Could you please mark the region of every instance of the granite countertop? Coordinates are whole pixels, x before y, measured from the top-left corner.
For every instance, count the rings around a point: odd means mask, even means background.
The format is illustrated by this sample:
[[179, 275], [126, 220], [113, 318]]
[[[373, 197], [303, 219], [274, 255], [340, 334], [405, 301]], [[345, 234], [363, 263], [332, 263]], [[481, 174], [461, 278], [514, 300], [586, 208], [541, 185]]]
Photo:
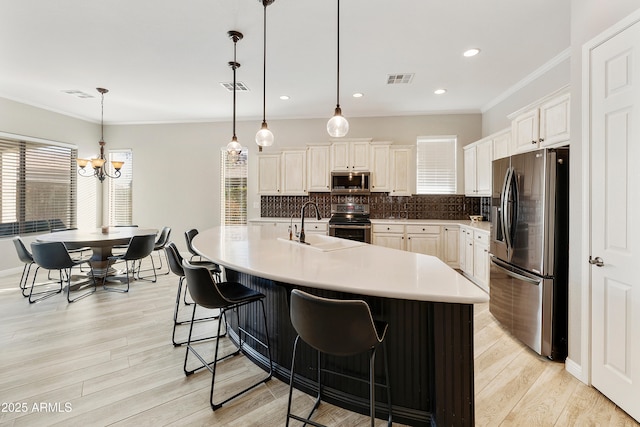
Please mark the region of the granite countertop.
[[306, 238], [312, 245], [303, 245], [297, 242], [283, 239], [280, 233], [272, 227], [250, 225], [240, 226], [216, 227], [203, 231], [194, 238], [193, 245], [199, 254], [227, 268], [267, 279], [296, 285], [358, 294], [409, 300], [470, 304], [488, 302], [488, 294], [436, 257], [326, 236], [310, 235]]

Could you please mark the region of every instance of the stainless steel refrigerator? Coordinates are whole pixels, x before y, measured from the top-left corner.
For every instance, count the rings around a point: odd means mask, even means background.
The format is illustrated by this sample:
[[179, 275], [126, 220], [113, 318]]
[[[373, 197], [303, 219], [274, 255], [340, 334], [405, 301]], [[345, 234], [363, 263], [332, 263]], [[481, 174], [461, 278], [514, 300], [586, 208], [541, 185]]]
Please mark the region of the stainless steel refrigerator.
[[509, 332], [539, 354], [555, 360], [565, 360], [567, 352], [568, 257], [569, 243], [568, 235], [569, 215], [569, 148], [543, 149], [493, 161], [492, 177], [490, 253], [490, 312]]

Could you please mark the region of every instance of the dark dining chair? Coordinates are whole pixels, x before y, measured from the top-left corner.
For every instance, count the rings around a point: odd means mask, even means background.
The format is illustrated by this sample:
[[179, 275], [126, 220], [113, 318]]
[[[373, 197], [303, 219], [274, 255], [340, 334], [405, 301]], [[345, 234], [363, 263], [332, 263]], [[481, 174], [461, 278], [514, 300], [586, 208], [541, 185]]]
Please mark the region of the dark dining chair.
[[191, 255], [189, 261], [193, 265], [197, 265], [202, 266], [213, 272], [216, 278], [219, 283], [221, 279], [221, 269], [219, 265], [208, 260], [203, 259], [201, 255], [196, 252], [192, 244], [193, 239], [199, 234], [198, 230], [193, 228], [185, 232], [185, 237], [187, 248]]
[[23, 241], [19, 236], [15, 236], [12, 240], [16, 249], [17, 254], [20, 261], [24, 263], [24, 267], [22, 273], [19, 285], [22, 293], [25, 298], [29, 296], [26, 291], [28, 278], [31, 268], [31, 267], [35, 262], [32, 255], [29, 251], [25, 245]]
[[[89, 258], [73, 259], [69, 253], [64, 243], [60, 242], [33, 242], [31, 245], [32, 255], [37, 267], [29, 294], [29, 302], [31, 303], [39, 301], [61, 292], [63, 289], [63, 282], [67, 282], [67, 301], [71, 303], [92, 294], [96, 291], [96, 282], [92, 267]], [[72, 268], [78, 266], [83, 263], [88, 263], [92, 272], [88, 279], [93, 285], [91, 289], [71, 299], [72, 278], [71, 271]], [[34, 288], [37, 286], [45, 286], [51, 284], [52, 282], [36, 285], [36, 279], [39, 268], [43, 268], [52, 271], [57, 269], [59, 276], [59, 280], [55, 283], [59, 283], [59, 288], [57, 289], [42, 291], [34, 294]], [[42, 295], [35, 299], [31, 298], [35, 295]]]
[[[193, 321], [190, 319], [184, 320], [178, 320], [179, 312], [181, 306], [180, 302], [185, 276], [184, 269], [182, 265], [183, 259], [176, 246], [173, 242], [168, 242], [164, 248], [170, 271], [179, 277], [174, 313], [173, 320], [174, 323], [172, 337], [173, 346], [180, 346], [186, 344], [187, 341], [176, 341], [176, 330], [178, 325], [184, 325], [189, 324]], [[214, 316], [200, 317], [192, 320], [196, 322], [211, 320], [219, 318], [219, 315], [212, 315]], [[191, 340], [191, 342], [201, 341], [210, 339], [213, 337], [206, 337], [195, 340]], [[186, 294], [188, 291], [185, 286], [184, 293]]]
[[[169, 241], [171, 231], [171, 227], [163, 227], [154, 243], [154, 247], [151, 254], [148, 256], [152, 258], [154, 253], [158, 252], [159, 265], [153, 268], [155, 275], [168, 275], [171, 271], [167, 264], [167, 272], [161, 272], [163, 268], [162, 253], [164, 253], [166, 260], [166, 254], [164, 250], [165, 246]], [[139, 273], [153, 270], [151, 269], [145, 269], [143, 270], [139, 270]], [[140, 275], [138, 276], [143, 279], [148, 279], [150, 276], [141, 277]], [[142, 259], [138, 262], [141, 263]], [[168, 259], [167, 262], [168, 265]]]
[[[236, 282], [230, 282], [218, 283], [206, 267], [194, 265], [185, 260], [183, 264], [188, 289], [195, 303], [186, 348], [184, 367], [184, 373], [188, 376], [201, 369], [206, 368], [212, 373], [210, 400], [211, 408], [215, 411], [227, 402], [271, 379], [273, 371], [273, 364], [264, 301], [265, 295]], [[217, 367], [219, 362], [242, 353], [244, 344], [248, 337], [268, 352], [269, 364], [269, 369], [266, 376], [219, 402], [214, 402], [214, 391]], [[216, 334], [214, 338], [216, 341], [213, 361], [207, 361], [192, 345], [192, 336], [196, 310], [196, 305], [209, 309], [220, 309], [220, 315]], [[265, 338], [261, 341], [255, 332], [251, 333], [246, 330], [249, 319], [245, 319], [244, 325], [241, 324], [239, 312], [240, 308], [255, 303], [260, 303], [264, 324]], [[238, 342], [236, 350], [223, 356], [219, 356], [220, 339], [228, 334], [228, 326], [226, 315], [228, 311], [235, 312], [238, 325]], [[188, 360], [190, 352], [203, 364], [195, 369], [187, 369]], [[221, 328], [223, 321], [225, 325], [225, 332], [221, 335]], [[247, 315], [249, 310], [244, 310]]]
[[[150, 234], [148, 235], [141, 235], [133, 236], [126, 247], [126, 251], [122, 254], [109, 256], [107, 266], [103, 278], [103, 288], [109, 291], [124, 292], [128, 292], [130, 288], [130, 276], [133, 276], [134, 280], [137, 272], [139, 277], [139, 267], [135, 268], [136, 262], [141, 260], [149, 256], [153, 250], [156, 235]], [[126, 288], [118, 288], [106, 286], [108, 272], [110, 267], [115, 263], [121, 261], [125, 261]], [[157, 278], [155, 274], [155, 268], [153, 268], [154, 274], [152, 282], [156, 282]], [[153, 258], [151, 258], [152, 264], [153, 267]], [[131, 263], [131, 268], [128, 264]], [[137, 278], [144, 280], [143, 278]]]
[[[369, 379], [365, 379], [341, 373], [337, 375], [360, 382], [368, 382], [371, 426], [375, 426], [375, 386], [386, 387], [387, 394], [388, 426], [392, 425], [391, 397], [385, 339], [388, 325], [384, 322], [374, 320], [368, 305], [364, 300], [344, 300], [324, 298], [307, 293], [298, 289], [293, 289], [291, 293], [290, 306], [291, 323], [298, 334], [294, 342], [290, 379], [286, 426], [291, 419], [321, 427], [322, 425], [310, 420], [321, 401], [323, 396], [322, 373], [336, 373], [322, 367], [322, 354], [342, 357], [353, 356], [367, 352], [369, 356]], [[292, 396], [295, 373], [296, 353], [301, 340], [317, 351], [317, 395], [315, 403], [306, 418], [291, 413]], [[382, 345], [384, 356], [385, 384], [375, 383], [375, 364], [376, 350]]]

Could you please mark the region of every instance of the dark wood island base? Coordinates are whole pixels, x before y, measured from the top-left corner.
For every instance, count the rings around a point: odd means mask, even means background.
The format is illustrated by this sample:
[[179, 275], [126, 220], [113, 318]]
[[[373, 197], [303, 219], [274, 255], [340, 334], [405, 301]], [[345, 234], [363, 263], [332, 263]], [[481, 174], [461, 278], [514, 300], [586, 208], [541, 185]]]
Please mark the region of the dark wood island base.
[[[226, 269], [227, 280], [239, 282], [265, 294], [265, 301], [275, 376], [285, 382], [289, 382], [293, 344], [296, 334], [289, 317], [289, 301], [291, 289], [296, 288], [324, 297], [346, 299], [363, 299], [370, 305], [374, 318], [388, 322], [389, 326], [387, 337], [393, 417], [394, 422], [417, 426], [474, 426], [473, 304], [432, 302], [396, 299], [339, 292], [288, 284]], [[333, 375], [324, 375], [323, 380], [326, 401], [352, 411], [368, 414], [368, 385]], [[307, 393], [314, 395], [316, 352], [305, 344], [299, 348], [294, 386]], [[332, 370], [364, 378], [368, 376], [368, 356], [363, 355], [349, 358], [324, 357], [324, 365]], [[267, 370], [268, 360], [262, 348], [251, 347], [249, 342], [248, 356], [257, 364]], [[385, 394], [381, 388], [376, 393], [377, 418], [386, 419], [388, 407]], [[261, 321], [256, 320], [257, 313], [250, 313], [250, 329], [262, 340], [265, 336]], [[376, 359], [376, 373], [383, 373], [382, 354]], [[234, 316], [229, 316], [233, 330], [236, 326]], [[232, 329], [229, 336], [237, 340], [237, 336]], [[384, 383], [383, 374], [375, 382]]]

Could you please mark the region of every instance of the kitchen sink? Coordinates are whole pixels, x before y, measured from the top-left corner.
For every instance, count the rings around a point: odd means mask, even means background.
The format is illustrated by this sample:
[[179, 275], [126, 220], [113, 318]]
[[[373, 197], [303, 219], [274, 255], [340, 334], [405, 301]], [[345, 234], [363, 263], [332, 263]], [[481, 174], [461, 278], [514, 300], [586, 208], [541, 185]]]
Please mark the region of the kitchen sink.
[[287, 238], [278, 238], [278, 240], [302, 247], [324, 252], [346, 249], [365, 245], [365, 243], [351, 240], [333, 237], [317, 234], [308, 234], [305, 236], [306, 243], [301, 243], [296, 240], [298, 239], [290, 240]]

